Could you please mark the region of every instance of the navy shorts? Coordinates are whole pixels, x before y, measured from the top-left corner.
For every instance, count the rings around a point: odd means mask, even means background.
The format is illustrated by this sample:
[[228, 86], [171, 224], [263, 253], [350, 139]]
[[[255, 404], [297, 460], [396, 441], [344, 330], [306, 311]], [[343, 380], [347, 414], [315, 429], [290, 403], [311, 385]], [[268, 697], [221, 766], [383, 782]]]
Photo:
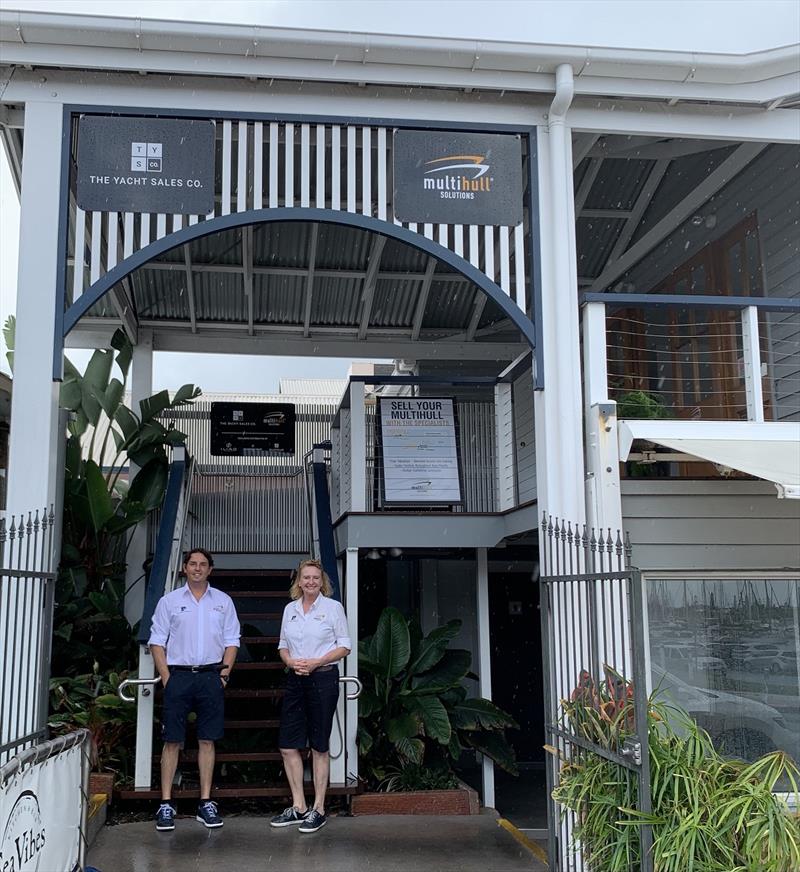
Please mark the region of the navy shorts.
[[224, 736], [224, 691], [218, 670], [198, 672], [172, 670], [164, 692], [162, 716], [162, 741], [182, 744], [185, 740], [187, 717], [192, 710], [196, 713], [197, 739], [202, 740], [217, 741]]
[[330, 735], [339, 695], [339, 669], [335, 666], [330, 669], [316, 670], [307, 676], [299, 676], [292, 672], [288, 674], [282, 704], [279, 735], [279, 749], [301, 749], [309, 746], [319, 752], [328, 752]]

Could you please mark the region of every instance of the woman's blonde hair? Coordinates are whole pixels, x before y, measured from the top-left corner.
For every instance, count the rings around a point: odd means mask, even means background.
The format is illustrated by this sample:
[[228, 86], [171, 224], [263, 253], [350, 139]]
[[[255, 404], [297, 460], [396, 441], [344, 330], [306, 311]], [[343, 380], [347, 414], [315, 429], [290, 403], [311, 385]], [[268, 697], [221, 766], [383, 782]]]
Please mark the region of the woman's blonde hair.
[[301, 562], [292, 577], [292, 583], [289, 590], [289, 594], [292, 600], [298, 600], [302, 595], [302, 591], [300, 587], [300, 580], [303, 569], [310, 566], [318, 569], [321, 573], [321, 593], [325, 596], [329, 597], [332, 593], [332, 588], [330, 579], [319, 560], [307, 559]]

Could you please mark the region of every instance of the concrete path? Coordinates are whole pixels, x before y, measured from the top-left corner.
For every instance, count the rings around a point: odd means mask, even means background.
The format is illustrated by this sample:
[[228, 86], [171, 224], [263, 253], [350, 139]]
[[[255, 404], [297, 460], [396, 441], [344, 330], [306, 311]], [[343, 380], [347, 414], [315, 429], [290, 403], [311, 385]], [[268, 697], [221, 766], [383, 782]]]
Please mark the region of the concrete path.
[[300, 834], [294, 828], [270, 829], [266, 818], [229, 817], [221, 830], [208, 830], [191, 818], [178, 819], [174, 833], [157, 833], [153, 823], [132, 823], [103, 828], [89, 854], [88, 863], [102, 872], [260, 872], [267, 869], [283, 872], [355, 872], [414, 872], [431, 869], [440, 872], [541, 872], [548, 869], [489, 813], [476, 816], [450, 817], [407, 816], [373, 816], [329, 818], [329, 823], [316, 834]]

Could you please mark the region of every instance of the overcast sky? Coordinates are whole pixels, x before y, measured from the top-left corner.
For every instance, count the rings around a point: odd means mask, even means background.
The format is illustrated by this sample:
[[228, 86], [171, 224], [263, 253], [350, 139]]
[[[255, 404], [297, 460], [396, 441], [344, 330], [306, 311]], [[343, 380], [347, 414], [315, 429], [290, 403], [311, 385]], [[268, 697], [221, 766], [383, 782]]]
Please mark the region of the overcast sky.
[[[490, 0], [348, 0], [123, 0], [1, 0], [3, 11], [23, 10], [218, 22], [383, 33], [394, 33], [549, 43], [716, 52], [745, 52], [791, 44], [800, 40], [800, 3], [795, 0]], [[210, 391], [275, 391], [279, 376], [344, 376], [348, 362], [294, 358], [234, 358], [230, 356], [156, 355], [155, 387], [173, 387], [190, 380]], [[15, 309], [16, 263], [18, 240], [18, 205], [3, 151], [0, 147], [0, 313], [2, 320]], [[0, 368], [7, 371], [4, 346]]]

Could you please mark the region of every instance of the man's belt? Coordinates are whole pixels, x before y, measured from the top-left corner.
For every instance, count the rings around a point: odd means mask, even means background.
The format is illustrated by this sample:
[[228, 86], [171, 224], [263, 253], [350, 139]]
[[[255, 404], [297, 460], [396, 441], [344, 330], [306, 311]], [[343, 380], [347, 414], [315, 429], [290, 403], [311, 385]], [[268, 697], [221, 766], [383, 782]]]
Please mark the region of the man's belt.
[[223, 667], [223, 663], [217, 663], [213, 664], [207, 664], [198, 666], [182, 665], [168, 665], [169, 671], [179, 671], [195, 673], [204, 672], [219, 672]]

